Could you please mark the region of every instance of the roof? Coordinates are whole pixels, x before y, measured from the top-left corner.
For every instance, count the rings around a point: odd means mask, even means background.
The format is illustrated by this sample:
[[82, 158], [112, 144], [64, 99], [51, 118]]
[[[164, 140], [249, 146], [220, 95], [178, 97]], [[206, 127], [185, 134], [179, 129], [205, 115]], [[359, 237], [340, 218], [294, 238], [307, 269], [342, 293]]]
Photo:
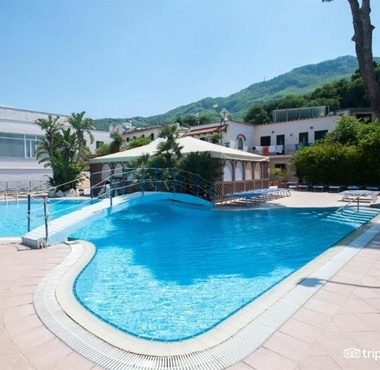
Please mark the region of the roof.
[[[230, 159], [241, 160], [256, 162], [269, 161], [268, 157], [263, 156], [235, 149], [228, 148], [223, 146], [214, 144], [188, 136], [177, 139], [177, 141], [182, 148], [181, 153], [185, 155], [192, 152], [209, 152], [212, 158]], [[136, 159], [144, 154], [154, 155], [157, 151], [157, 147], [158, 143], [164, 140], [159, 138], [146, 145], [132, 149], [92, 159], [90, 159], [90, 163], [128, 162]]]
[[190, 129], [186, 134], [187, 136], [204, 134], [209, 133], [213, 133], [222, 131], [226, 131], [227, 125], [222, 125], [224, 126], [217, 125], [219, 126], [214, 127], [199, 129]]

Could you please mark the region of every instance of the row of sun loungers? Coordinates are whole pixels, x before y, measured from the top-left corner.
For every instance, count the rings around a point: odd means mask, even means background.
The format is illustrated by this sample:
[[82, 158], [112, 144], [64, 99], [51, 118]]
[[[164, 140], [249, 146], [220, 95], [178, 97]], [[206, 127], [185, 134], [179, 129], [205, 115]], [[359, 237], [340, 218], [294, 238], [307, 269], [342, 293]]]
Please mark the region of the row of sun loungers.
[[290, 189], [302, 191], [307, 191], [322, 192], [326, 191], [339, 193], [345, 190], [362, 190], [375, 191], [380, 192], [380, 186], [374, 186], [376, 185], [368, 186], [362, 186], [352, 185], [348, 186], [338, 185], [312, 184], [292, 182], [288, 182], [286, 186]]
[[266, 189], [257, 189], [250, 191], [240, 192], [229, 194], [225, 194], [222, 203], [227, 203], [231, 202], [236, 203], [240, 203], [242, 202], [246, 204], [255, 203], [259, 203], [268, 201], [274, 199], [291, 195], [290, 190], [285, 188], [280, 188], [276, 189], [272, 188]]
[[40, 187], [19, 187], [11, 186], [4, 188], [5, 187], [0, 187], [0, 197], [2, 197], [3, 196], [6, 200], [8, 196], [13, 196], [18, 197], [19, 195], [36, 194], [41, 194], [47, 192], [47, 188], [42, 186]]

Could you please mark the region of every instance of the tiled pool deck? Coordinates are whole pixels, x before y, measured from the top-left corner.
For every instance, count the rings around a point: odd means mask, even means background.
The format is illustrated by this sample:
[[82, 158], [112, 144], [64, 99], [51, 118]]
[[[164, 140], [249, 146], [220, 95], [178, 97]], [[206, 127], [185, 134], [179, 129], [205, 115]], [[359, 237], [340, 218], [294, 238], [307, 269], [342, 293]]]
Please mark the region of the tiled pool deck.
[[[229, 369], [251, 369], [262, 370], [289, 369], [380, 369], [380, 234], [377, 234], [369, 244], [361, 250], [323, 285], [314, 295], [261, 346], [241, 362]], [[101, 369], [76, 353], [52, 334], [39, 319], [33, 306], [33, 296], [39, 282], [70, 253], [70, 246], [60, 245], [40, 250], [29, 250], [16, 242], [0, 244], [0, 369]], [[292, 202], [297, 203], [297, 198], [293, 198]]]

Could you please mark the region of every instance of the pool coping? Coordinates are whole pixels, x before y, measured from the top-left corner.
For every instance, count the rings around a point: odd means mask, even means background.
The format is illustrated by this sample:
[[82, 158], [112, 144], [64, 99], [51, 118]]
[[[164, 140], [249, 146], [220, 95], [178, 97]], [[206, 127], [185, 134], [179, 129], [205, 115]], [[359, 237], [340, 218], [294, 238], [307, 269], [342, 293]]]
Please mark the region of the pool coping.
[[376, 216], [367, 226], [360, 229], [291, 275], [269, 291], [211, 330], [194, 338], [178, 342], [160, 342], [140, 339], [122, 332], [101, 321], [82, 307], [72, 293], [73, 282], [79, 272], [91, 258], [94, 252], [94, 246], [84, 241], [70, 243], [72, 251], [63, 262], [45, 277], [35, 292], [34, 302], [37, 313], [46, 326], [58, 337], [78, 353], [95, 363], [110, 369], [124, 368], [134, 363], [134, 368], [166, 368], [187, 369], [198, 368], [223, 369], [240, 361], [246, 357], [261, 345], [342, 267], [380, 232], [380, 216]]

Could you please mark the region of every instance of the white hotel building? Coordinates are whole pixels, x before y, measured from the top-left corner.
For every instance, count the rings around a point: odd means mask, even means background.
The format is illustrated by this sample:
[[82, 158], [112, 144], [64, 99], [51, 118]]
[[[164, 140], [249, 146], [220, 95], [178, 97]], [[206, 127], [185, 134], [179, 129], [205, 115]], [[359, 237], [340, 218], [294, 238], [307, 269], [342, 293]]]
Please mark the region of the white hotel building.
[[[0, 107], [0, 184], [3, 188], [6, 183], [10, 186], [16, 186], [15, 182], [24, 182], [26, 187], [29, 182], [46, 182], [51, 174], [51, 168], [43, 168], [43, 164], [39, 164], [35, 157], [36, 143], [39, 138], [44, 136], [43, 132], [35, 122], [37, 119], [46, 118], [50, 115], [54, 116], [59, 116], [61, 121], [64, 122], [71, 116], [61, 114], [40, 112], [6, 107]], [[102, 143], [109, 143], [111, 140], [109, 132], [101, 131], [92, 131], [95, 139], [92, 145], [88, 139], [88, 145], [92, 153], [95, 153], [95, 149]]]

